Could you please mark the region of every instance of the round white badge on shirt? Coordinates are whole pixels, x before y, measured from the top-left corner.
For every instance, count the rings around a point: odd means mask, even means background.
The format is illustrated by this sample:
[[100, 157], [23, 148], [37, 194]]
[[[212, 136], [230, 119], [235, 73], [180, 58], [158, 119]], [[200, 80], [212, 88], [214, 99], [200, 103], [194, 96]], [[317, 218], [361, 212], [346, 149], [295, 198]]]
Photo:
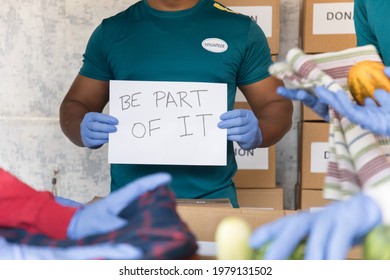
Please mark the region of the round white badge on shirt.
[[206, 38], [202, 43], [202, 47], [208, 51], [216, 53], [220, 53], [224, 52], [228, 49], [228, 45], [224, 40], [217, 38]]

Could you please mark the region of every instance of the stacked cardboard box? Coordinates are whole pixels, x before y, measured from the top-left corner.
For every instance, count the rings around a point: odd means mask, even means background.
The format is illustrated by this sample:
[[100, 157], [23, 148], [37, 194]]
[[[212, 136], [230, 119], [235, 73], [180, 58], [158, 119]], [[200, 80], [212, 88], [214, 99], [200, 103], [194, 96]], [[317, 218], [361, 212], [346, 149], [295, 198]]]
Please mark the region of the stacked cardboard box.
[[319, 207], [328, 203], [328, 201], [322, 198], [324, 178], [327, 170], [327, 164], [329, 157], [329, 124], [321, 121], [302, 121], [300, 124], [300, 128], [299, 175], [298, 204], [300, 209], [308, 209], [314, 207]]
[[[235, 152], [238, 165], [238, 171], [235, 176], [234, 180], [237, 190], [238, 200], [240, 207], [254, 207], [258, 208], [283, 209], [283, 192], [282, 188], [276, 186], [276, 172], [275, 147], [256, 149], [249, 151], [245, 151], [235, 144]], [[233, 11], [250, 16], [262, 29], [269, 43], [272, 59], [275, 61], [279, 52], [280, 28], [280, 0], [222, 0], [218, 1]], [[241, 91], [237, 89], [235, 108], [251, 109]]]
[[[237, 190], [238, 200], [240, 207], [251, 207], [277, 209], [279, 210], [283, 209], [283, 188], [276, 186], [276, 162], [275, 145], [267, 148], [259, 148], [248, 151], [242, 150], [235, 142], [234, 144], [235, 153], [238, 166], [238, 170], [234, 178], [233, 177]], [[250, 109], [249, 103], [244, 102], [235, 102], [235, 109]]]
[[338, 51], [356, 46], [356, 38], [353, 19], [353, 0], [304, 0], [302, 6], [301, 29], [302, 49], [307, 53], [317, 53]]
[[271, 54], [276, 55], [279, 53], [280, 17], [280, 0], [221, 0], [217, 1], [234, 11], [243, 14], [250, 16], [262, 29], [268, 41], [271, 50]]

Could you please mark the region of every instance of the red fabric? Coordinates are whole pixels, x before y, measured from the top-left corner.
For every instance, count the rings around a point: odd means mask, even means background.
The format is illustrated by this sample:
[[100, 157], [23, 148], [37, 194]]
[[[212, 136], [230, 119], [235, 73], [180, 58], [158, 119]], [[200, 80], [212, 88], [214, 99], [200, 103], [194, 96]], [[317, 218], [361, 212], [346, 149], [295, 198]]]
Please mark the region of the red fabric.
[[[47, 249], [64, 250], [71, 248], [79, 247], [80, 259], [83, 259], [83, 248], [99, 244], [106, 244], [106, 246], [117, 245], [121, 244], [134, 246], [143, 252], [142, 259], [149, 260], [179, 260], [192, 258], [197, 251], [198, 247], [195, 236], [181, 219], [176, 210], [176, 198], [169, 186], [163, 185], [152, 191], [146, 192], [136, 199], [132, 201], [119, 213], [119, 217], [126, 221], [126, 225], [120, 228], [101, 234], [92, 234], [86, 237], [75, 240], [69, 239], [63, 240], [53, 239], [44, 235], [31, 233], [21, 229], [0, 228], [0, 237], [4, 238], [8, 243], [38, 247]], [[98, 251], [97, 254], [93, 259], [105, 259]], [[132, 258], [132, 254], [127, 256], [123, 253], [122, 259]]]
[[55, 239], [65, 239], [67, 228], [71, 219], [77, 210], [77, 208], [62, 206], [56, 202], [53, 195], [47, 191], [38, 191], [25, 184], [9, 173], [0, 168], [0, 227], [18, 228], [33, 233], [41, 233]]

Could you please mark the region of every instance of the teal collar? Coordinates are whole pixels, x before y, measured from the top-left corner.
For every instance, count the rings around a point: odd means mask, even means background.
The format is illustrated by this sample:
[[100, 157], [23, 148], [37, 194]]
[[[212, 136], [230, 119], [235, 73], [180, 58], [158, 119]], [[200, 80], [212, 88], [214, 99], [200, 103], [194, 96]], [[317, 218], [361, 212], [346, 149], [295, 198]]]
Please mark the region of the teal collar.
[[209, 0], [199, 0], [199, 2], [193, 7], [192, 8], [178, 11], [165, 11], [157, 10], [153, 8], [149, 5], [147, 0], [142, 0], [143, 3], [147, 11], [151, 14], [158, 17], [173, 18], [181, 17], [190, 15], [195, 13], [200, 10], [203, 6], [209, 2], [211, 1]]

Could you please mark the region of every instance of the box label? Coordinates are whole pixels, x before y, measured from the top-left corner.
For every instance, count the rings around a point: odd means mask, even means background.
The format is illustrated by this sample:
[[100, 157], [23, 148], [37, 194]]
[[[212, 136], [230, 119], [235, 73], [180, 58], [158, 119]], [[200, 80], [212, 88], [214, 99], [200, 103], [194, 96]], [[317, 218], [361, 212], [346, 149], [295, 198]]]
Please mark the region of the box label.
[[314, 142], [312, 143], [311, 144], [311, 164], [310, 169], [311, 173], [326, 173], [329, 159], [330, 158], [330, 154], [329, 143], [327, 142]]
[[346, 34], [355, 34], [355, 31], [353, 19], [353, 9], [354, 3], [346, 2], [344, 3], [319, 3], [313, 5], [313, 34], [316, 35]]
[[272, 6], [230, 6], [229, 8], [233, 10], [242, 14], [250, 16], [261, 28], [265, 34], [265, 36], [269, 38], [272, 37], [272, 25], [273, 27], [272, 20]]
[[238, 144], [234, 141], [234, 152], [235, 154], [238, 167], [239, 170], [268, 170], [269, 168], [269, 149], [267, 148], [260, 148], [249, 150], [244, 150], [240, 148]]

